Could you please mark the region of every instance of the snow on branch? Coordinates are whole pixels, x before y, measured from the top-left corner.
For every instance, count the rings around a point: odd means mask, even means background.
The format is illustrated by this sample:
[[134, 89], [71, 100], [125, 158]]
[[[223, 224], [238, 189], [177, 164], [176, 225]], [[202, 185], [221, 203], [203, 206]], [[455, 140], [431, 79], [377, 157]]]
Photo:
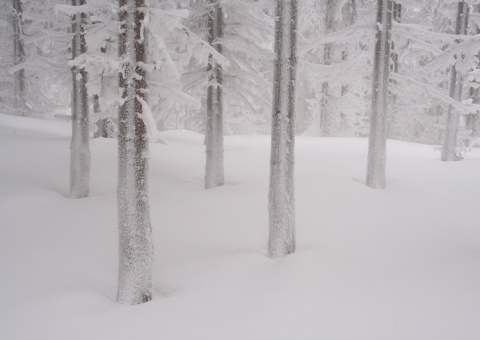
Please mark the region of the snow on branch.
[[355, 24], [357, 25], [352, 25], [345, 29], [341, 30], [325, 35], [318, 39], [312, 41], [306, 44], [301, 48], [299, 50], [299, 55], [302, 55], [310, 51], [317, 49], [326, 44], [333, 43], [349, 43], [352, 41], [362, 41], [362, 39], [369, 36], [373, 39], [375, 35], [376, 29], [374, 24]]
[[149, 140], [154, 142], [158, 142], [165, 145], [168, 145], [166, 141], [162, 140], [160, 137], [160, 132], [157, 128], [153, 114], [147, 102], [140, 96], [135, 96], [142, 106], [142, 114], [137, 114], [143, 121], [146, 127], [147, 133]]
[[72, 17], [76, 15], [83, 14], [89, 14], [93, 13], [94, 9], [93, 7], [87, 4], [76, 6], [60, 4], [58, 4], [54, 6], [54, 10], [55, 14], [63, 14]]
[[417, 86], [428, 93], [432, 96], [449, 105], [453, 105], [454, 109], [463, 114], [470, 114], [476, 112], [476, 108], [472, 105], [466, 105], [457, 101], [446, 94], [433, 87], [423, 83], [410, 77], [404, 76], [393, 72], [390, 74], [390, 78], [395, 81], [405, 83], [409, 83]]

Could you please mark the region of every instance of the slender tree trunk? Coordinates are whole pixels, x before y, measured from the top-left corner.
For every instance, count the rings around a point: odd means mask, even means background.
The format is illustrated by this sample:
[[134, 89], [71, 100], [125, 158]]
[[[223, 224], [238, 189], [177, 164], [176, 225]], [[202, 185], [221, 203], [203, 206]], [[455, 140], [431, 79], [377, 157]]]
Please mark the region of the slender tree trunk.
[[[447, 112], [447, 118], [442, 147], [441, 156], [441, 161], [451, 161], [460, 160], [461, 158], [457, 150], [457, 138], [460, 119], [459, 113], [455, 110], [454, 110], [452, 105], [449, 105]], [[457, 70], [454, 64], [450, 70], [450, 91], [449, 93], [450, 97], [457, 101], [461, 101], [462, 97], [462, 76], [457, 71]], [[469, 8], [467, 3], [463, 1], [458, 3], [458, 7], [455, 34], [457, 35], [462, 34], [465, 36], [468, 24], [468, 16]]]
[[[480, 113], [478, 110], [475, 114], [471, 114], [467, 116], [468, 119], [466, 123], [467, 128], [471, 131], [471, 137], [475, 138], [479, 136], [480, 128], [480, 121], [479, 117]], [[476, 87], [470, 87], [470, 95], [473, 104], [480, 104], [480, 90], [478, 87], [478, 82]], [[478, 14], [480, 11], [480, 4], [475, 4], [477, 5], [473, 5], [473, 12]], [[480, 26], [476, 24], [476, 34], [480, 34]], [[478, 54], [477, 52], [477, 56], [480, 60], [480, 50]], [[479, 69], [478, 65], [476, 69]]]
[[[223, 124], [223, 91], [222, 87], [223, 79], [223, 71], [221, 66], [214, 62], [213, 58], [210, 54], [207, 70], [209, 77], [209, 85], [207, 91], [207, 124], [205, 141], [206, 143], [206, 159], [205, 188], [210, 189], [224, 184], [224, 157]], [[223, 12], [218, 0], [210, 0], [211, 9], [208, 19], [208, 29], [209, 33], [208, 40], [211, 46], [215, 48], [219, 53], [223, 52], [222, 46], [219, 41], [223, 36]]]
[[[94, 137], [97, 138], [101, 137], [105, 138], [109, 137], [107, 132], [106, 129], [106, 125], [107, 119], [98, 119], [96, 123], [97, 131], [95, 132]], [[100, 97], [97, 93], [93, 97], [93, 111], [97, 114], [101, 112]], [[104, 85], [104, 79], [103, 75], [104, 74], [100, 75], [100, 86], [101, 90], [100, 93], [104, 92], [103, 91]], [[102, 53], [106, 53], [106, 48], [101, 46], [100, 50]]]
[[[322, 93], [320, 107], [320, 136], [326, 137], [332, 135], [332, 115], [330, 105], [329, 82], [325, 81], [322, 85]], [[335, 0], [326, 0], [325, 25], [325, 35], [333, 32], [334, 17], [335, 5]], [[324, 48], [323, 65], [331, 65], [331, 52], [332, 44], [330, 43], [326, 43]]]
[[145, 31], [143, 23], [146, 14], [142, 10], [145, 6], [144, 0], [119, 0], [121, 31], [119, 39], [119, 55], [122, 62], [119, 85], [122, 92], [123, 103], [119, 108], [119, 133], [118, 137], [119, 149], [119, 164], [117, 198], [118, 202], [119, 236], [119, 269], [118, 302], [131, 305], [146, 302], [152, 299], [153, 285], [152, 276], [153, 254], [152, 228], [150, 223], [148, 174], [149, 168], [149, 151], [146, 127], [141, 115], [143, 111], [142, 103], [146, 100], [146, 70], [140, 66], [146, 62], [146, 48]]
[[[87, 74], [85, 70], [74, 66], [72, 69], [72, 79], [73, 83], [72, 98], [72, 132], [71, 147], [70, 182], [70, 198], [82, 198], [89, 196], [90, 151], [89, 146], [89, 111], [88, 94], [86, 85], [87, 81]], [[85, 13], [73, 16], [73, 27], [74, 37], [72, 43], [72, 59], [76, 58], [82, 54], [86, 53], [87, 48], [85, 38], [85, 33], [87, 21], [87, 17]], [[78, 6], [86, 4], [86, 0], [72, 0], [72, 6]]]
[[[397, 97], [395, 93], [390, 93], [390, 99], [391, 103], [387, 126], [388, 128], [387, 136], [390, 138], [394, 137], [395, 120], [397, 112], [397, 107], [396, 105], [397, 101]], [[391, 46], [391, 57], [392, 61], [391, 68], [391, 72], [398, 73], [399, 62], [399, 58], [398, 54], [395, 50], [395, 43], [396, 42], [392, 41]], [[399, 23], [401, 22], [402, 5], [395, 2], [393, 2], [393, 21]], [[391, 80], [391, 83], [395, 85], [397, 84], [395, 80]]]
[[270, 171], [269, 206], [269, 232], [268, 253], [270, 257], [278, 257], [287, 255], [295, 252], [295, 216], [294, 183], [295, 104], [296, 71], [297, 59], [296, 55], [297, 35], [297, 0], [277, 0], [275, 34], [275, 52], [273, 94], [271, 158]]
[[[13, 23], [14, 33], [13, 37], [14, 43], [14, 65], [17, 66], [25, 61], [25, 52], [23, 40], [22, 19], [23, 13], [21, 0], [13, 0], [13, 8], [14, 12], [13, 17]], [[23, 67], [14, 72], [14, 106], [15, 114], [19, 116], [23, 116], [26, 114], [25, 91], [25, 73]]]
[[[350, 25], [354, 25], [357, 19], [357, 11], [356, 0], [349, 0], [347, 10], [348, 10], [347, 14], [348, 24]], [[343, 112], [340, 113], [342, 121], [341, 129], [342, 131], [346, 131], [348, 127], [347, 123], [346, 114]], [[349, 85], [344, 83], [341, 87], [341, 96], [345, 96], [348, 92]], [[342, 61], [346, 61], [348, 57], [348, 49], [346, 46], [342, 52]]]
[[392, 18], [392, 0], [377, 0], [377, 25], [379, 29], [377, 33], [374, 61], [374, 67], [371, 110], [367, 173], [366, 183], [369, 187], [381, 189], [385, 188], [386, 182], [386, 177], [385, 173], [386, 163], [387, 111], [390, 57]]

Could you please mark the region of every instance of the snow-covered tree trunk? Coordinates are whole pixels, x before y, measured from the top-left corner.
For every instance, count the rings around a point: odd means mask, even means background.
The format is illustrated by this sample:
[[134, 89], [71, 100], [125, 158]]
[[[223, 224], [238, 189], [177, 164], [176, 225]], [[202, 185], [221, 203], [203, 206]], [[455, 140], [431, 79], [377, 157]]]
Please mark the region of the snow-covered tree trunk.
[[[452, 105], [449, 105], [447, 112], [447, 119], [441, 153], [441, 161], [453, 161], [460, 160], [461, 156], [457, 150], [457, 138], [460, 119], [460, 115], [458, 111], [454, 110]], [[449, 93], [450, 97], [457, 101], [461, 101], [462, 97], [462, 89], [463, 85], [461, 74], [457, 72], [456, 66], [452, 65], [450, 71], [450, 86]], [[455, 32], [456, 36], [460, 34], [465, 35], [467, 30], [469, 6], [466, 2], [462, 1], [458, 3], [458, 7]]]
[[[479, 115], [480, 113], [477, 109], [477, 113], [466, 115], [465, 129], [469, 130], [472, 138], [478, 138], [480, 131], [480, 120]], [[480, 85], [478, 81], [474, 80], [472, 85], [469, 90], [469, 95], [472, 100], [472, 104], [476, 104], [476, 105], [480, 104]], [[472, 6], [473, 11], [476, 15], [480, 14], [480, 4], [476, 4]], [[480, 34], [480, 26], [477, 24], [475, 24], [475, 31], [474, 29], [475, 34]], [[480, 50], [476, 57], [480, 60]], [[479, 66], [477, 62], [477, 72], [480, 68], [480, 64]]]
[[118, 302], [131, 305], [146, 302], [152, 299], [153, 286], [152, 275], [153, 253], [152, 228], [150, 221], [148, 176], [149, 166], [149, 153], [147, 131], [142, 115], [144, 109], [141, 103], [145, 103], [147, 90], [145, 64], [147, 55], [144, 23], [145, 13], [145, 0], [119, 0], [121, 31], [119, 38], [119, 53], [121, 64], [119, 85], [122, 95], [122, 100], [118, 113], [119, 127], [118, 141], [119, 147], [119, 161], [117, 197], [118, 203], [119, 235], [119, 269]]
[[[72, 80], [73, 84], [72, 93], [72, 132], [71, 147], [70, 182], [70, 198], [80, 198], [87, 197], [89, 193], [90, 155], [89, 142], [89, 107], [87, 87], [87, 74], [85, 69], [74, 66], [72, 68]], [[73, 16], [73, 27], [74, 37], [72, 41], [72, 59], [74, 60], [78, 57], [86, 52], [87, 48], [85, 38], [87, 19], [86, 13], [80, 13]], [[86, 4], [86, 0], [72, 0], [72, 6], [80, 6]]]
[[386, 164], [387, 114], [388, 92], [390, 60], [391, 33], [392, 25], [392, 8], [393, 2], [390, 0], [377, 0], [377, 17], [376, 21], [378, 30], [376, 38], [372, 95], [368, 157], [366, 184], [370, 187], [381, 189], [385, 188], [386, 182], [386, 176], [385, 172]]
[[277, 0], [276, 11], [275, 38], [275, 51], [272, 120], [271, 160], [270, 169], [269, 206], [269, 231], [268, 254], [271, 257], [285, 256], [295, 252], [295, 212], [294, 189], [294, 163], [295, 121], [295, 95], [297, 55], [296, 57], [297, 37], [297, 0]]
[[[22, 5], [21, 0], [13, 0], [13, 32], [14, 54], [13, 52], [14, 60], [14, 66], [16, 67], [25, 61], [25, 51], [23, 39], [22, 20]], [[16, 115], [23, 116], [26, 114], [25, 91], [25, 75], [24, 68], [22, 67], [14, 71], [14, 107]]]
[[[205, 188], [210, 189], [224, 184], [224, 169], [223, 112], [223, 71], [221, 66], [216, 63], [210, 54], [207, 69], [209, 80], [209, 85], [207, 91], [207, 100], [206, 104], [207, 114], [207, 123], [205, 140], [206, 144], [206, 159]], [[223, 12], [218, 0], [210, 0], [211, 9], [208, 15], [208, 43], [222, 55], [222, 45], [219, 40], [223, 37]]]
[[[348, 15], [347, 19], [348, 25], [354, 25], [357, 19], [357, 5], [356, 0], [349, 0], [347, 6], [347, 11]], [[348, 49], [346, 46], [342, 52], [342, 61], [343, 61], [347, 60], [348, 56]], [[347, 94], [348, 90], [348, 84], [344, 84], [341, 88], [341, 96], [343, 96]]]
[[[390, 93], [390, 109], [388, 113], [387, 126], [387, 134], [388, 138], [392, 138], [394, 135], [395, 120], [397, 113], [397, 95], [394, 93]], [[391, 68], [391, 72], [398, 73], [399, 62], [399, 58], [398, 54], [395, 49], [395, 41], [392, 41], [391, 48], [391, 57], [392, 61]], [[402, 5], [395, 2], [393, 4], [393, 21], [399, 23], [401, 22]], [[390, 80], [391, 83], [395, 85], [397, 84], [395, 80]]]
[[[332, 135], [332, 121], [331, 123], [332, 117], [331, 116], [332, 114], [330, 106], [329, 82], [325, 81], [322, 85], [321, 97], [320, 110], [320, 136], [324, 137]], [[333, 32], [334, 17], [335, 5], [336, 5], [335, 0], [326, 0], [325, 23], [325, 35]], [[331, 54], [332, 44], [328, 43], [324, 45], [323, 65], [331, 65]]]

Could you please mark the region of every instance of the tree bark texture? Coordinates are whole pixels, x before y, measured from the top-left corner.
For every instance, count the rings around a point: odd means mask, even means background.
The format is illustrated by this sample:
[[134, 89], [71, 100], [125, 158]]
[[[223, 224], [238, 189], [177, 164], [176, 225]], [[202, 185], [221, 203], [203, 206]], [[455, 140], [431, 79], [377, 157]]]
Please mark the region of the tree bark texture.
[[[223, 81], [223, 71], [221, 66], [214, 62], [212, 55], [210, 54], [207, 69], [209, 83], [207, 91], [207, 117], [206, 136], [205, 140], [206, 144], [206, 159], [205, 182], [205, 188], [208, 189], [224, 185], [224, 153], [223, 118], [223, 91], [222, 87]], [[218, 40], [223, 38], [223, 12], [218, 0], [210, 0], [211, 7], [208, 18], [208, 43], [221, 54], [223, 52], [221, 41]]]
[[295, 252], [295, 216], [294, 183], [295, 105], [296, 70], [297, 60], [296, 52], [297, 38], [297, 0], [277, 0], [275, 32], [275, 51], [273, 93], [271, 154], [269, 195], [269, 230], [268, 253], [269, 257], [278, 257], [287, 255]]
[[[325, 81], [322, 85], [322, 91], [320, 107], [320, 136], [324, 137], [331, 136], [333, 133], [332, 128], [333, 130], [332, 114], [330, 105], [329, 82]], [[333, 32], [334, 27], [334, 22], [335, 0], [326, 0], [325, 23], [325, 35]], [[331, 52], [332, 46], [331, 42], [324, 45], [323, 65], [331, 65]]]
[[[23, 13], [21, 0], [13, 0], [13, 25], [14, 65], [17, 66], [21, 64], [25, 61], [25, 52], [23, 39], [22, 20]], [[25, 91], [25, 72], [23, 67], [14, 72], [14, 105], [15, 115], [21, 116], [25, 116], [26, 112]]]
[[118, 302], [131, 305], [143, 303], [152, 299], [153, 286], [152, 275], [153, 253], [152, 227], [150, 222], [148, 177], [149, 165], [149, 153], [147, 132], [145, 124], [141, 116], [143, 111], [142, 102], [146, 100], [146, 72], [143, 65], [146, 61], [146, 51], [145, 29], [143, 25], [145, 4], [143, 0], [119, 0], [121, 31], [119, 38], [119, 55], [122, 63], [121, 67], [119, 84], [123, 101], [119, 108], [118, 120], [119, 124], [118, 145], [119, 157], [117, 197], [118, 203], [119, 237], [119, 267]]
[[[457, 149], [457, 140], [460, 117], [459, 113], [455, 110], [454, 111], [452, 104], [448, 106], [446, 124], [441, 153], [441, 161], [453, 161], [460, 160], [461, 157]], [[463, 83], [461, 74], [457, 72], [455, 65], [452, 65], [450, 71], [450, 86], [449, 93], [450, 97], [457, 101], [461, 101], [462, 97], [462, 91]], [[465, 35], [467, 30], [469, 8], [466, 2], [460, 1], [458, 5], [455, 33], [457, 35], [461, 34]]]
[[[89, 193], [90, 158], [89, 137], [89, 107], [87, 85], [87, 71], [76, 66], [72, 66], [72, 80], [73, 84], [72, 91], [72, 132], [71, 147], [70, 182], [70, 198], [80, 198], [87, 197]], [[72, 43], [72, 59], [76, 58], [82, 54], [86, 53], [87, 48], [85, 38], [87, 20], [87, 16], [84, 12], [73, 17], [73, 27], [74, 37]], [[86, 4], [85, 0], [72, 0], [72, 6], [78, 6]]]
[[392, 28], [392, 8], [393, 2], [390, 0], [377, 0], [377, 25], [378, 29], [375, 48], [371, 112], [370, 117], [370, 127], [368, 157], [366, 184], [371, 188], [380, 189], [384, 189], [386, 185], [386, 151], [388, 91], [390, 63], [391, 30]]

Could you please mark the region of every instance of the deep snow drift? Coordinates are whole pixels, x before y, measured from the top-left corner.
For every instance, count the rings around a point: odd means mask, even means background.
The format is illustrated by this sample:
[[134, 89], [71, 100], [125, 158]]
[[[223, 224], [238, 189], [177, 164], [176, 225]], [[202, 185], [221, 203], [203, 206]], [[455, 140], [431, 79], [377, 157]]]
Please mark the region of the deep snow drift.
[[348, 340], [480, 340], [480, 219], [479, 212], [480, 176], [480, 150], [473, 150], [462, 162], [439, 162], [440, 154], [431, 146], [388, 141], [387, 189], [382, 192], [365, 187], [367, 141], [363, 139], [344, 139], [301, 137], [297, 139], [296, 178], [297, 252], [285, 258], [272, 260], [266, 256], [268, 222], [267, 207], [269, 152], [269, 136], [226, 137], [226, 186], [208, 191], [203, 189], [204, 157], [203, 136], [189, 132], [168, 132], [161, 135], [170, 145], [153, 144], [151, 148], [151, 206], [156, 252], [154, 268], [156, 294], [152, 302], [132, 307], [115, 304], [117, 272], [116, 140], [92, 139], [91, 197], [79, 200], [67, 199], [69, 178], [69, 124], [0, 115], [0, 338], [8, 340], [123, 340], [176, 339], [235, 340], [303, 339]]

